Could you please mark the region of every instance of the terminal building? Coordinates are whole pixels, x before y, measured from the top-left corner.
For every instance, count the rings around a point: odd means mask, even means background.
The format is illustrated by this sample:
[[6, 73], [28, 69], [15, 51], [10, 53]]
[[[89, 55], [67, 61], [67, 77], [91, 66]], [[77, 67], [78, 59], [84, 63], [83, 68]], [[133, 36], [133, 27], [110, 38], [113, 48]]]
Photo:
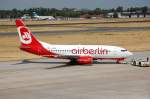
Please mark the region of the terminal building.
[[113, 12], [107, 13], [106, 17], [109, 18], [150, 18], [150, 9], [147, 9], [147, 11], [144, 11], [140, 9], [141, 10], [131, 11], [127, 11], [117, 12]]
[[113, 11], [112, 13], [108, 13], [106, 17], [109, 18], [150, 18], [150, 11], [149, 13], [145, 13], [131, 12], [120, 12], [114, 13]]

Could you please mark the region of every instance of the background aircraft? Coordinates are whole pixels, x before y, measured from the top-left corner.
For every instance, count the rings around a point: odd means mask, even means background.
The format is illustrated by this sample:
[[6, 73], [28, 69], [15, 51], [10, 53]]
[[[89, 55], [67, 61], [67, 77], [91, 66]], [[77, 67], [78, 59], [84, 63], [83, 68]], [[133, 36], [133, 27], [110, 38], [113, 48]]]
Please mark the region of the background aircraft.
[[35, 12], [33, 12], [32, 15], [33, 18], [37, 20], [54, 20], [56, 19], [52, 16], [40, 16]]

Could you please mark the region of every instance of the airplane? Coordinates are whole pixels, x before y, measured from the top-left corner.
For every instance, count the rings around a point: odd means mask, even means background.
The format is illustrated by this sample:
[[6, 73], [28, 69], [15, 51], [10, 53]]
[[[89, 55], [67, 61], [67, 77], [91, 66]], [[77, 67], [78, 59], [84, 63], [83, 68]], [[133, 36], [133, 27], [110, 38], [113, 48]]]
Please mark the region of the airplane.
[[130, 56], [133, 55], [131, 52], [121, 47], [104, 45], [59, 45], [49, 44], [41, 41], [36, 38], [29, 29], [25, 25], [21, 19], [16, 19], [16, 25], [20, 40], [20, 49], [23, 51], [37, 55], [50, 58], [63, 59], [69, 59], [71, 64], [81, 64], [79, 65], [93, 64], [93, 61], [98, 60], [114, 60], [118, 63], [120, 63], [122, 61], [123, 61]]
[[31, 16], [30, 18], [29, 14], [24, 14], [21, 18], [22, 20], [31, 19]]
[[36, 12], [32, 12], [32, 17], [37, 20], [54, 20], [56, 19], [52, 16], [39, 16]]

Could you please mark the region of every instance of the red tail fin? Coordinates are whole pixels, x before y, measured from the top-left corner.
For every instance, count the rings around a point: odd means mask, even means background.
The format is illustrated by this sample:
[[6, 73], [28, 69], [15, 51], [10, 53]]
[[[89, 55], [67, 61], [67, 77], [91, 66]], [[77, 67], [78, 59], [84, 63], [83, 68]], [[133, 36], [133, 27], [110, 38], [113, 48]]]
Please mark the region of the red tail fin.
[[35, 46], [39, 44], [40, 44], [38, 40], [33, 36], [32, 32], [30, 32], [30, 30], [26, 27], [21, 19], [17, 19], [16, 21], [16, 25], [18, 32], [21, 43], [21, 47], [24, 47], [29, 46], [27, 47]]
[[38, 55], [44, 56], [47, 57], [54, 57], [55, 55], [55, 53], [50, 52], [42, 46], [42, 45], [34, 36], [30, 31], [24, 24], [22, 20], [18, 19], [16, 21], [16, 25], [18, 32], [21, 43], [20, 49], [24, 51]]
[[16, 26], [17, 28], [21, 26], [25, 26], [21, 19], [17, 19], [16, 22]]
[[23, 50], [27, 51], [28, 52], [34, 53], [34, 54], [38, 53], [37, 48], [41, 47], [41, 46], [40, 42], [36, 39], [30, 30], [26, 27], [21, 19], [17, 19], [16, 21], [16, 25], [18, 32], [21, 44], [20, 48]]

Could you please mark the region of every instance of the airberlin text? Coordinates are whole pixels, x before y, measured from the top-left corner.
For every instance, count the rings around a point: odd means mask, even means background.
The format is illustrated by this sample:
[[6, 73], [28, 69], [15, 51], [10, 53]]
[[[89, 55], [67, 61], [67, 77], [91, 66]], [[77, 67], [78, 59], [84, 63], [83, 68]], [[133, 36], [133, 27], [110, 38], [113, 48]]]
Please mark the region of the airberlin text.
[[106, 49], [100, 48], [92, 49], [83, 48], [79, 49], [72, 49], [72, 54], [98, 54], [103, 55], [108, 54], [108, 50]]

